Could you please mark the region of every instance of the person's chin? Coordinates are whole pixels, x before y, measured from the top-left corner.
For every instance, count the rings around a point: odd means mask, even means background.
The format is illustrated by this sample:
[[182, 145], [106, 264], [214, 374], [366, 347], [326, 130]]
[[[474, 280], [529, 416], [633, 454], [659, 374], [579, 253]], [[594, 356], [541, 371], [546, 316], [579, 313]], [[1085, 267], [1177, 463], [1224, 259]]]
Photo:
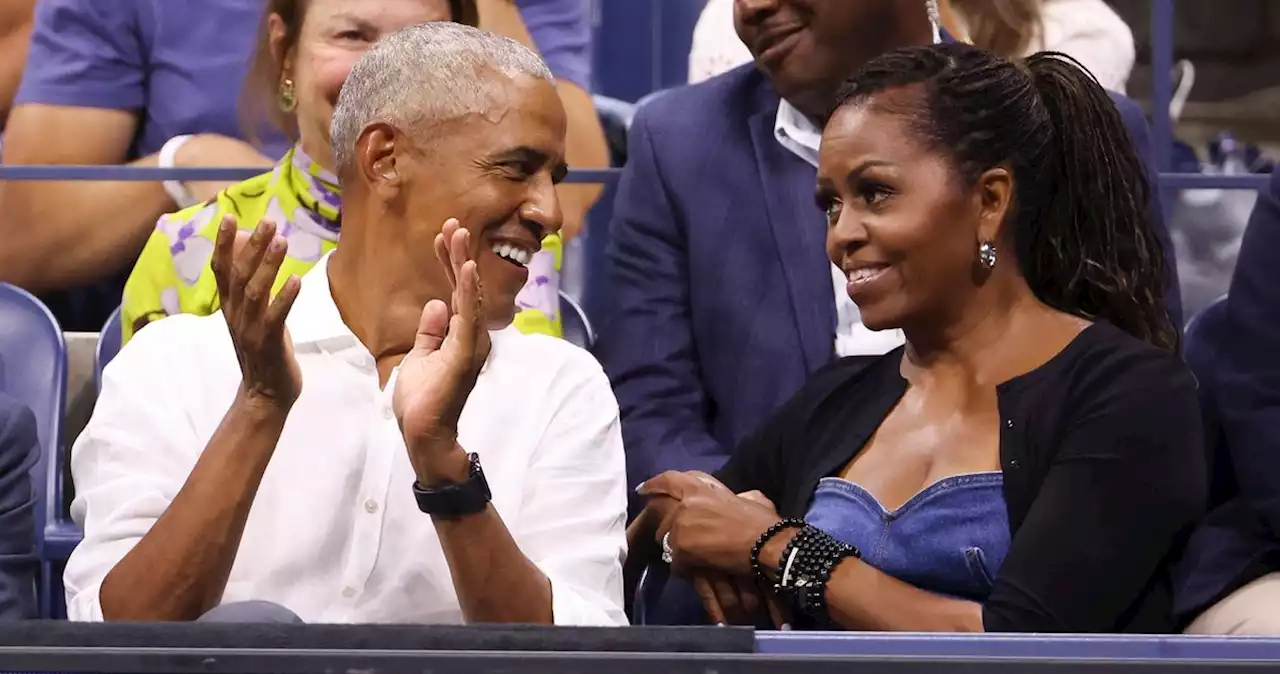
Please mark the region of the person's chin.
[[878, 331], [898, 329], [901, 325], [900, 317], [894, 312], [880, 303], [874, 303], [865, 307], [859, 305], [860, 320], [863, 326], [872, 331]]

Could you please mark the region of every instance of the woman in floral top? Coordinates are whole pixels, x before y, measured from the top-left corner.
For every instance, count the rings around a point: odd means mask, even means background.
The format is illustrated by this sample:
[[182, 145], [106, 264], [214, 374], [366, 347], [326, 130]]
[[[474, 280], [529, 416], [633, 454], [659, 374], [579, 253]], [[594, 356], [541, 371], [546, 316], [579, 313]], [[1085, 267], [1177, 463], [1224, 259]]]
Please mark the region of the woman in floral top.
[[[328, 3], [273, 0], [269, 4], [253, 72], [273, 85], [276, 95], [270, 114], [272, 122], [299, 140], [270, 172], [231, 186], [211, 200], [160, 218], [125, 286], [121, 317], [123, 342], [153, 320], [180, 313], [211, 314], [221, 307], [210, 261], [218, 225], [225, 214], [233, 214], [242, 228], [250, 231], [263, 219], [272, 220], [289, 245], [273, 293], [292, 275], [302, 276], [338, 243], [340, 227], [340, 193], [335, 175], [326, 167], [333, 162], [328, 132], [333, 104], [354, 61], [380, 36], [424, 21], [451, 20], [477, 25], [475, 0], [379, 0], [375, 2]], [[563, 251], [559, 234], [544, 238], [542, 248], [529, 264], [529, 281], [517, 298], [520, 310], [513, 324], [521, 331], [560, 335], [558, 286]]]

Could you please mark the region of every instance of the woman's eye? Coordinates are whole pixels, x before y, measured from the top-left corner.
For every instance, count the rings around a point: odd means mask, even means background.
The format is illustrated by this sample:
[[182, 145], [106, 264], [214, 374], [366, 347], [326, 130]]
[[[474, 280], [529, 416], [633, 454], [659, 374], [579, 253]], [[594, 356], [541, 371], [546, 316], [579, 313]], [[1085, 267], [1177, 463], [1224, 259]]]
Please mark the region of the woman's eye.
[[862, 187], [859, 191], [859, 195], [866, 204], [870, 206], [875, 206], [881, 204], [890, 195], [889, 191], [878, 185], [869, 185]]
[[824, 209], [826, 217], [829, 223], [835, 223], [839, 219], [842, 209], [842, 204], [837, 200], [831, 200], [826, 204]]

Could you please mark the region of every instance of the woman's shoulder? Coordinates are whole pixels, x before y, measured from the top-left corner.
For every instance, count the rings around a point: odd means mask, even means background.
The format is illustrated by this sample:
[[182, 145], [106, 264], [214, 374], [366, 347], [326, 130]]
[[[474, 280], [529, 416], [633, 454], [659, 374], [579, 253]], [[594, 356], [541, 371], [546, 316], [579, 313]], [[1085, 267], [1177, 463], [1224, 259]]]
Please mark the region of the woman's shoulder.
[[1099, 322], [1086, 329], [1056, 358], [1046, 365], [1044, 375], [1036, 381], [1048, 394], [1066, 396], [1063, 405], [1071, 416], [1091, 416], [1108, 412], [1138, 422], [1141, 417], [1161, 416], [1161, 410], [1170, 415], [1188, 413], [1198, 421], [1197, 381], [1178, 354], [1154, 346], [1132, 336], [1109, 323]]

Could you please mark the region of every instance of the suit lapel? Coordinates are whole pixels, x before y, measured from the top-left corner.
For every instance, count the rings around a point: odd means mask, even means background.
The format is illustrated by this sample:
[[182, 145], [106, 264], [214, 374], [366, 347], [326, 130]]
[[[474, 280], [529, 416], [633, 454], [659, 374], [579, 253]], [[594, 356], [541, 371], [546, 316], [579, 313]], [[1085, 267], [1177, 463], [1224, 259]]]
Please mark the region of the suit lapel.
[[750, 118], [751, 135], [766, 208], [766, 214], [776, 245], [791, 301], [793, 314], [801, 339], [807, 370], [812, 372], [828, 363], [833, 358], [835, 317], [834, 297], [829, 261], [825, 253], [825, 225], [821, 213], [813, 206], [813, 192], [816, 180], [813, 167], [781, 146], [773, 135], [777, 104], [765, 107]]

